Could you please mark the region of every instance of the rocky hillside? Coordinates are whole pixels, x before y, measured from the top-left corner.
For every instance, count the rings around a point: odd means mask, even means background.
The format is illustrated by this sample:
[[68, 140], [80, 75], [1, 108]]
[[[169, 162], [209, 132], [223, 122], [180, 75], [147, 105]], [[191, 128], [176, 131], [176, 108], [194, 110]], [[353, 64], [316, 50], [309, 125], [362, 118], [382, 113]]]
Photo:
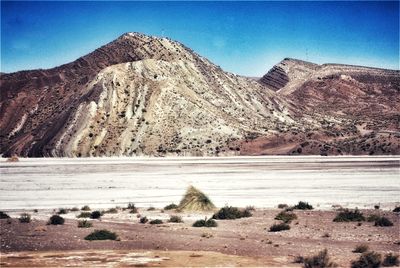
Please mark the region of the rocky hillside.
[[23, 156], [85, 156], [138, 155], [203, 155], [240, 154], [240, 148], [229, 146], [233, 141], [246, 139], [246, 137], [261, 136], [299, 126], [299, 122], [288, 104], [273, 92], [253, 80], [225, 72], [210, 62], [179, 43], [165, 38], [157, 38], [135, 33], [127, 33], [114, 41], [71, 63], [53, 69], [28, 71], [1, 75], [1, 114], [0, 118], [1, 138], [1, 152], [4, 156], [15, 154]]
[[226, 72], [178, 42], [165, 38], [158, 38], [135, 33], [127, 33], [110, 43], [75, 61], [52, 69], [25, 71], [1, 75], [0, 124], [0, 153], [4, 156], [16, 155], [23, 156], [97, 156], [142, 155], [165, 156], [171, 155], [188, 156], [223, 155], [299, 154], [391, 154], [400, 153], [399, 130], [399, 72], [361, 67], [328, 64], [320, 65], [287, 58], [274, 67], [259, 81]]

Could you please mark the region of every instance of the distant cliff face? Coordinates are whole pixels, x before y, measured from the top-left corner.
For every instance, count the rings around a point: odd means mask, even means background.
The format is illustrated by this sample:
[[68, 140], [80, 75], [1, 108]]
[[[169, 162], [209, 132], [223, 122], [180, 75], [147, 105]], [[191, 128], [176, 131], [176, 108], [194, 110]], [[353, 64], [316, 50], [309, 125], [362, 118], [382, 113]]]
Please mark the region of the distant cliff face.
[[0, 153], [6, 156], [16, 154], [22, 156], [94, 156], [145, 155], [164, 156], [173, 155], [184, 156], [286, 154], [388, 154], [400, 153], [399, 112], [399, 72], [361, 67], [338, 65], [319, 65], [292, 59], [285, 59], [269, 71], [259, 82], [226, 72], [181, 44], [166, 38], [152, 37], [136, 33], [127, 33], [112, 42], [73, 62], [52, 69], [25, 71], [9, 74], [1, 74], [0, 127]]

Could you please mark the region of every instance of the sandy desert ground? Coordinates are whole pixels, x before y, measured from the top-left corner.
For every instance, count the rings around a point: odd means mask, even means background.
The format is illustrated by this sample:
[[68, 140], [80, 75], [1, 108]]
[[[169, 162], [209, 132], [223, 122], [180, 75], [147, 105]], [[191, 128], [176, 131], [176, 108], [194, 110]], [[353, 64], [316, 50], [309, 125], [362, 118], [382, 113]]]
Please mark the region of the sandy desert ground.
[[[381, 254], [396, 253], [400, 250], [400, 215], [390, 211], [399, 204], [399, 157], [241, 157], [237, 158], [209, 158], [163, 159], [155, 158], [139, 159], [125, 158], [63, 159], [22, 159], [17, 163], [1, 162], [1, 181], [0, 198], [1, 210], [7, 212], [13, 219], [1, 219], [1, 266], [53, 266], [67, 265], [78, 266], [230, 266], [301, 267], [293, 261], [298, 256], [310, 256], [326, 248], [332, 260], [342, 267], [349, 267], [351, 260], [357, 259], [360, 254], [351, 252], [357, 245], [366, 244], [371, 249]], [[212, 213], [195, 213], [160, 210], [171, 202], [178, 203], [190, 183], [206, 193], [219, 208], [227, 204], [242, 207], [253, 204], [256, 208], [252, 217], [233, 220], [218, 220], [218, 227], [208, 228], [192, 228], [193, 221], [210, 217]], [[91, 220], [93, 228], [77, 228], [77, 217], [80, 211], [60, 215], [66, 219], [65, 225], [46, 225], [48, 218], [60, 208], [69, 208], [88, 204], [94, 210], [119, 206], [117, 214], [103, 214], [100, 220]], [[332, 204], [352, 208], [358, 206], [366, 216], [375, 214], [389, 218], [395, 224], [390, 227], [376, 227], [373, 222], [353, 222], [343, 223], [333, 222], [337, 207]], [[278, 232], [269, 232], [269, 226], [280, 221], [273, 219], [281, 211], [275, 207], [280, 203], [294, 204], [301, 200], [308, 201], [316, 208], [311, 211], [294, 210], [297, 217], [290, 225], [290, 230]], [[96, 229], [105, 229], [118, 233], [119, 241], [87, 241], [83, 238]], [[161, 219], [165, 223], [157, 225], [139, 223], [138, 214], [153, 219]], [[140, 208], [137, 215], [123, 209], [129, 202], [134, 202]], [[23, 212], [31, 214], [33, 220], [29, 223], [20, 223], [17, 218]], [[182, 216], [184, 223], [172, 223], [166, 222], [172, 214]], [[150, 205], [157, 208], [153, 211], [147, 210]], [[374, 209], [373, 205], [380, 205], [380, 209]]]

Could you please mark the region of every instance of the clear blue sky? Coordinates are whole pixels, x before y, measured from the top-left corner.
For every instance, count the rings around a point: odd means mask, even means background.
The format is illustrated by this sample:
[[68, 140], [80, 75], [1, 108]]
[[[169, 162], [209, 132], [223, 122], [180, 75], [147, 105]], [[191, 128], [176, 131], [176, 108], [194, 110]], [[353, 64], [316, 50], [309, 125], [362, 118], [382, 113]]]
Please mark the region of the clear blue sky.
[[318, 63], [341, 63], [372, 66], [395, 69], [399, 69], [399, 1], [389, 2], [5, 2], [1, 1], [1, 72], [11, 72], [25, 69], [48, 68], [72, 61], [111, 41], [126, 32], [141, 32], [146, 34], [160, 36], [164, 35], [181, 42], [228, 71], [243, 75], [260, 76], [275, 64], [286, 57], [298, 58]]

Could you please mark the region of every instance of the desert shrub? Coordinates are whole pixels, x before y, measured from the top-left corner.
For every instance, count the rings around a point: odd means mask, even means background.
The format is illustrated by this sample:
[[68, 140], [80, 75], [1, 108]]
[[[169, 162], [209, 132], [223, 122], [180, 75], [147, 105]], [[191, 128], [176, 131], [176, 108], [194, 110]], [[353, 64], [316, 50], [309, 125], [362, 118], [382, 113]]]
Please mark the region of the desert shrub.
[[395, 266], [399, 266], [400, 262], [399, 261], [399, 256], [391, 253], [387, 254], [386, 254], [384, 259], [382, 263], [382, 266], [388, 267]]
[[212, 219], [207, 219], [209, 220], [205, 219], [200, 219], [202, 220], [198, 220], [194, 222], [192, 226], [195, 227], [217, 227], [218, 225], [216, 221]]
[[162, 224], [163, 222], [163, 221], [159, 219], [155, 219], [148, 222], [151, 224]]
[[157, 210], [152, 206], [151, 206], [146, 210], [148, 211], [152, 211]]
[[56, 213], [60, 215], [61, 214], [67, 214], [68, 212], [68, 210], [64, 208], [60, 208], [58, 212]]
[[94, 211], [90, 214], [90, 218], [93, 219], [99, 219], [101, 217], [102, 213], [99, 211]]
[[284, 223], [280, 223], [278, 224], [274, 224], [270, 227], [269, 232], [277, 232], [286, 230], [290, 230], [290, 226], [288, 224]]
[[368, 251], [369, 247], [367, 245], [363, 244], [359, 245], [358, 244], [352, 252], [355, 253], [363, 253]]
[[278, 204], [278, 208], [281, 209], [289, 208], [288, 207], [288, 205], [286, 204]]
[[187, 190], [178, 207], [179, 210], [184, 211], [209, 211], [215, 209], [215, 205], [212, 202], [208, 196], [199, 190], [192, 186], [190, 186]]
[[83, 211], [90, 211], [91, 210], [89, 206], [87, 205], [84, 206], [80, 209]]
[[297, 217], [294, 213], [283, 211], [280, 212], [280, 213], [276, 215], [275, 220], [281, 220], [286, 223], [290, 223], [292, 220], [297, 219]]
[[79, 208], [78, 207], [74, 207], [70, 209], [72, 210], [70, 211], [74, 212], [79, 211]]
[[170, 217], [169, 222], [177, 223], [181, 223], [183, 222], [181, 217], [179, 216], [174, 215]]
[[49, 225], [63, 225], [65, 221], [61, 216], [57, 215], [52, 215], [54, 216], [51, 216], [48, 222]]
[[31, 217], [30, 214], [26, 213], [22, 213], [19, 218], [19, 221], [22, 223], [29, 223], [31, 221]]
[[239, 209], [236, 207], [228, 206], [226, 206], [222, 208], [216, 213], [211, 217], [214, 219], [218, 219], [222, 220], [229, 219], [236, 219], [246, 217], [251, 217], [252, 215], [250, 211], [245, 209], [243, 210]]
[[381, 256], [380, 254], [373, 251], [367, 251], [369, 252], [364, 252], [359, 258], [358, 260], [354, 261], [351, 262], [351, 268], [367, 268], [371, 267], [372, 268], [376, 268], [380, 267], [382, 261], [381, 260]]
[[393, 211], [394, 212], [399, 213], [400, 211], [400, 206], [398, 206], [394, 208]]
[[107, 230], [103, 229], [104, 230], [96, 230], [90, 234], [83, 239], [91, 241], [94, 240], [116, 240], [117, 238], [117, 237], [116, 233], [111, 232]]
[[328, 251], [325, 249], [324, 250], [320, 252], [316, 255], [309, 257], [304, 258], [303, 265], [303, 267], [308, 268], [317, 268], [331, 267], [335, 267], [339, 266], [335, 263], [330, 261], [330, 259], [328, 255]]
[[380, 205], [374, 205], [374, 209], [378, 210], [379, 208], [380, 210]]
[[170, 204], [164, 207], [164, 210], [168, 210], [177, 209], [178, 207], [179, 206], [173, 203]]
[[355, 209], [354, 211], [347, 209], [345, 209], [337, 214], [333, 221], [336, 222], [342, 222], [361, 221], [365, 221], [365, 217], [363, 215], [358, 209]]
[[91, 217], [91, 212], [81, 212], [78, 216], [77, 214], [77, 218], [87, 218]]
[[78, 221], [78, 225], [77, 223], [78, 228], [88, 228], [92, 227], [92, 223], [90, 221], [86, 220], [82, 220]]
[[115, 208], [111, 208], [105, 211], [103, 212], [105, 213], [114, 214], [118, 213], [118, 209]]
[[366, 220], [369, 222], [373, 222], [379, 219], [380, 217], [381, 216], [374, 214], [372, 214], [368, 216]]
[[300, 201], [299, 202], [299, 203], [293, 207], [294, 209], [303, 210], [312, 210], [313, 208], [313, 206], [306, 202]]
[[130, 209], [130, 212], [128, 212], [134, 214], [139, 212], [138, 211], [138, 210], [134, 203], [128, 203], [127, 209]]
[[148, 218], [146, 217], [141, 217], [139, 221], [140, 223], [144, 224], [148, 222]]
[[6, 219], [10, 218], [10, 216], [4, 212], [2, 211], [0, 211], [0, 219]]
[[304, 257], [299, 255], [297, 256], [295, 256], [293, 262], [294, 263], [303, 263], [304, 261]]
[[245, 210], [250, 211], [255, 211], [256, 210], [254, 206], [246, 206]]
[[381, 227], [386, 227], [393, 226], [393, 224], [388, 218], [384, 217], [381, 217], [376, 220], [375, 219], [375, 224], [373, 225]]

